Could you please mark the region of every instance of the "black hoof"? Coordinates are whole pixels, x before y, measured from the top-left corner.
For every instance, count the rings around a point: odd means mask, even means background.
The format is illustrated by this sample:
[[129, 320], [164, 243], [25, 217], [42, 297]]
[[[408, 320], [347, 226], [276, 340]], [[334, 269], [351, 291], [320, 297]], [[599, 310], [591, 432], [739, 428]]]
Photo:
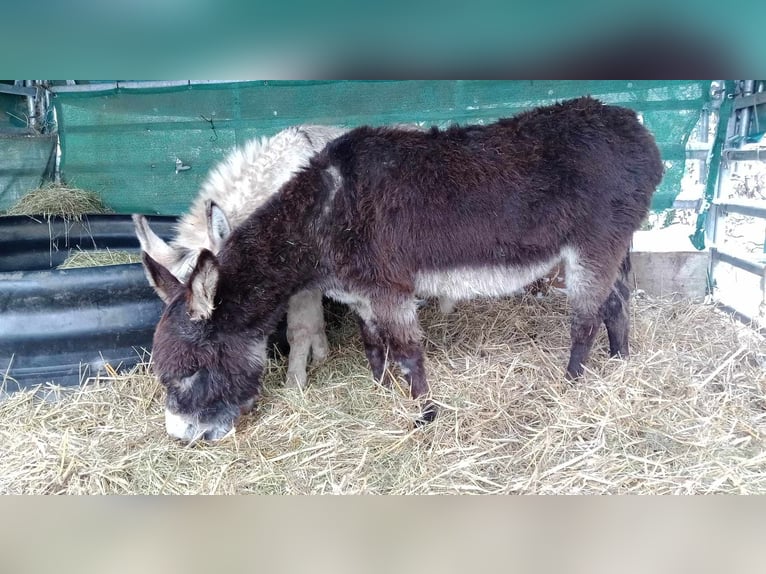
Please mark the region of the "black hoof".
[[574, 382], [581, 378], [584, 372], [584, 369], [582, 365], [579, 364], [576, 366], [569, 365], [567, 368], [565, 377], [568, 382]]
[[419, 418], [415, 422], [416, 427], [421, 427], [427, 424], [432, 422], [436, 417], [438, 413], [438, 408], [434, 403], [428, 402], [424, 408]]

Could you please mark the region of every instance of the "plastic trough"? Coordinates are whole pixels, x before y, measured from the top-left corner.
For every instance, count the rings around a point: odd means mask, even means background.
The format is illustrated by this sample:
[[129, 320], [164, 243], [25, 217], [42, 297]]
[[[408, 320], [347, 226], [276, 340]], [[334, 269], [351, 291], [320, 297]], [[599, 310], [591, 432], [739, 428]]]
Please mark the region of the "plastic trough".
[[[8, 392], [47, 382], [67, 386], [78, 385], [87, 378], [103, 373], [107, 364], [115, 369], [132, 367], [140, 361], [143, 351], [151, 348], [153, 332], [163, 306], [147, 282], [140, 264], [116, 265], [90, 268], [59, 270], [55, 267], [63, 262], [73, 249], [114, 249], [140, 252], [129, 215], [91, 215], [78, 222], [20, 216], [0, 217], [0, 380]], [[165, 239], [171, 238], [175, 217], [149, 216], [152, 229]]]

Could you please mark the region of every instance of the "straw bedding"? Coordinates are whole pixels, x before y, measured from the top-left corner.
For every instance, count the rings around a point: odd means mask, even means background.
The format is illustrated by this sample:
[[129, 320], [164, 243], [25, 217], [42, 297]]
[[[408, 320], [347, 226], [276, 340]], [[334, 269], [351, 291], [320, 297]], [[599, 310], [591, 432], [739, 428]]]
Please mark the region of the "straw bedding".
[[92, 267], [138, 263], [141, 261], [141, 254], [120, 250], [112, 250], [107, 248], [102, 250], [73, 250], [64, 262], [63, 262], [56, 268], [61, 269], [88, 268]]
[[235, 433], [219, 443], [183, 445], [166, 437], [163, 426], [163, 391], [144, 366], [75, 391], [60, 393], [58, 400], [44, 400], [30, 392], [15, 393], [0, 404], [0, 493], [608, 493], [766, 493], [766, 345], [758, 335], [707, 305], [636, 298], [633, 304], [632, 357], [628, 362], [606, 359], [606, 332], [601, 332], [584, 379], [572, 385], [562, 378], [568, 351], [566, 298], [553, 294], [543, 299], [531, 297], [461, 304], [453, 315], [443, 316], [430, 307], [421, 311], [427, 342], [427, 365], [434, 396], [443, 407], [438, 419], [423, 430], [411, 427], [418, 408], [402, 389], [387, 390], [373, 386], [352, 317], [344, 316], [331, 326], [331, 359], [311, 371], [312, 385], [304, 392], [282, 388], [284, 364], [273, 362], [266, 378], [265, 396], [256, 410], [241, 421]]

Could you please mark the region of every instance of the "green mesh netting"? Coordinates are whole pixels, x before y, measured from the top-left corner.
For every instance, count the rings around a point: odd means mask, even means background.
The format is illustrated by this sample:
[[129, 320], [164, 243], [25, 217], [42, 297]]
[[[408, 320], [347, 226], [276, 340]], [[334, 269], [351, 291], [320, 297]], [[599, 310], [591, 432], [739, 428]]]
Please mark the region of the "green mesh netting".
[[[455, 122], [463, 123], [490, 122], [528, 108], [590, 93], [606, 102], [630, 107], [642, 113], [645, 125], [655, 134], [666, 164], [666, 175], [654, 199], [653, 210], [669, 208], [677, 194], [683, 173], [686, 142], [710, 94], [710, 81], [264, 81], [165, 89], [123, 89], [94, 93], [60, 93], [56, 100], [63, 149], [62, 172], [67, 183], [98, 192], [115, 211], [177, 214], [185, 211], [210, 167], [223, 158], [231, 147], [253, 137], [272, 134], [291, 125], [310, 122], [348, 126], [416, 122], [443, 126]], [[191, 168], [176, 174], [176, 158]]]

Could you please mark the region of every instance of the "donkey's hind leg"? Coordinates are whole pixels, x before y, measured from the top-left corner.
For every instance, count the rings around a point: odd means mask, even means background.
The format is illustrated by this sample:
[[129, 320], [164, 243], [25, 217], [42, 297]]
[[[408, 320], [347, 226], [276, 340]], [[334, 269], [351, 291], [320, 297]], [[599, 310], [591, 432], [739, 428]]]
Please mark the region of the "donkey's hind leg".
[[587, 258], [570, 249], [564, 256], [566, 266], [567, 288], [571, 306], [571, 344], [570, 355], [566, 374], [569, 379], [579, 378], [585, 370], [583, 366], [589, 355], [602, 321], [607, 322], [605, 311], [610, 308], [608, 327], [611, 331], [610, 340], [615, 337], [615, 349], [623, 350], [622, 343], [627, 339], [627, 323], [622, 321], [628, 317], [621, 314], [622, 304], [612, 290], [618, 272], [619, 260], [608, 257], [608, 254], [600, 253], [600, 257]]
[[626, 282], [628, 272], [624, 272], [615, 282], [607, 299], [602, 306], [600, 311], [607, 330], [609, 341], [609, 352], [611, 357], [619, 356], [625, 358], [629, 357], [629, 329], [630, 325], [629, 306], [630, 290]]
[[588, 357], [601, 322], [597, 314], [588, 312], [576, 311], [575, 309], [572, 316], [570, 332], [571, 338], [570, 356], [567, 367], [566, 373], [568, 378], [573, 380], [578, 378], [584, 373], [584, 364]]
[[321, 290], [317, 289], [314, 289], [305, 291], [306, 304], [311, 315], [311, 320], [310, 322], [312, 330], [311, 337], [311, 361], [314, 366], [325, 361], [329, 353], [329, 346], [327, 338], [324, 314], [324, 310]]
[[[320, 362], [327, 355], [327, 348], [325, 336], [323, 312], [321, 300], [321, 291], [305, 290], [294, 294], [288, 302], [287, 323], [287, 338], [290, 345], [290, 352], [288, 360], [287, 385], [303, 388], [307, 385], [307, 366], [308, 358], [314, 349], [314, 362]], [[324, 338], [324, 348], [316, 346], [317, 337]], [[317, 354], [316, 348], [320, 348]]]

